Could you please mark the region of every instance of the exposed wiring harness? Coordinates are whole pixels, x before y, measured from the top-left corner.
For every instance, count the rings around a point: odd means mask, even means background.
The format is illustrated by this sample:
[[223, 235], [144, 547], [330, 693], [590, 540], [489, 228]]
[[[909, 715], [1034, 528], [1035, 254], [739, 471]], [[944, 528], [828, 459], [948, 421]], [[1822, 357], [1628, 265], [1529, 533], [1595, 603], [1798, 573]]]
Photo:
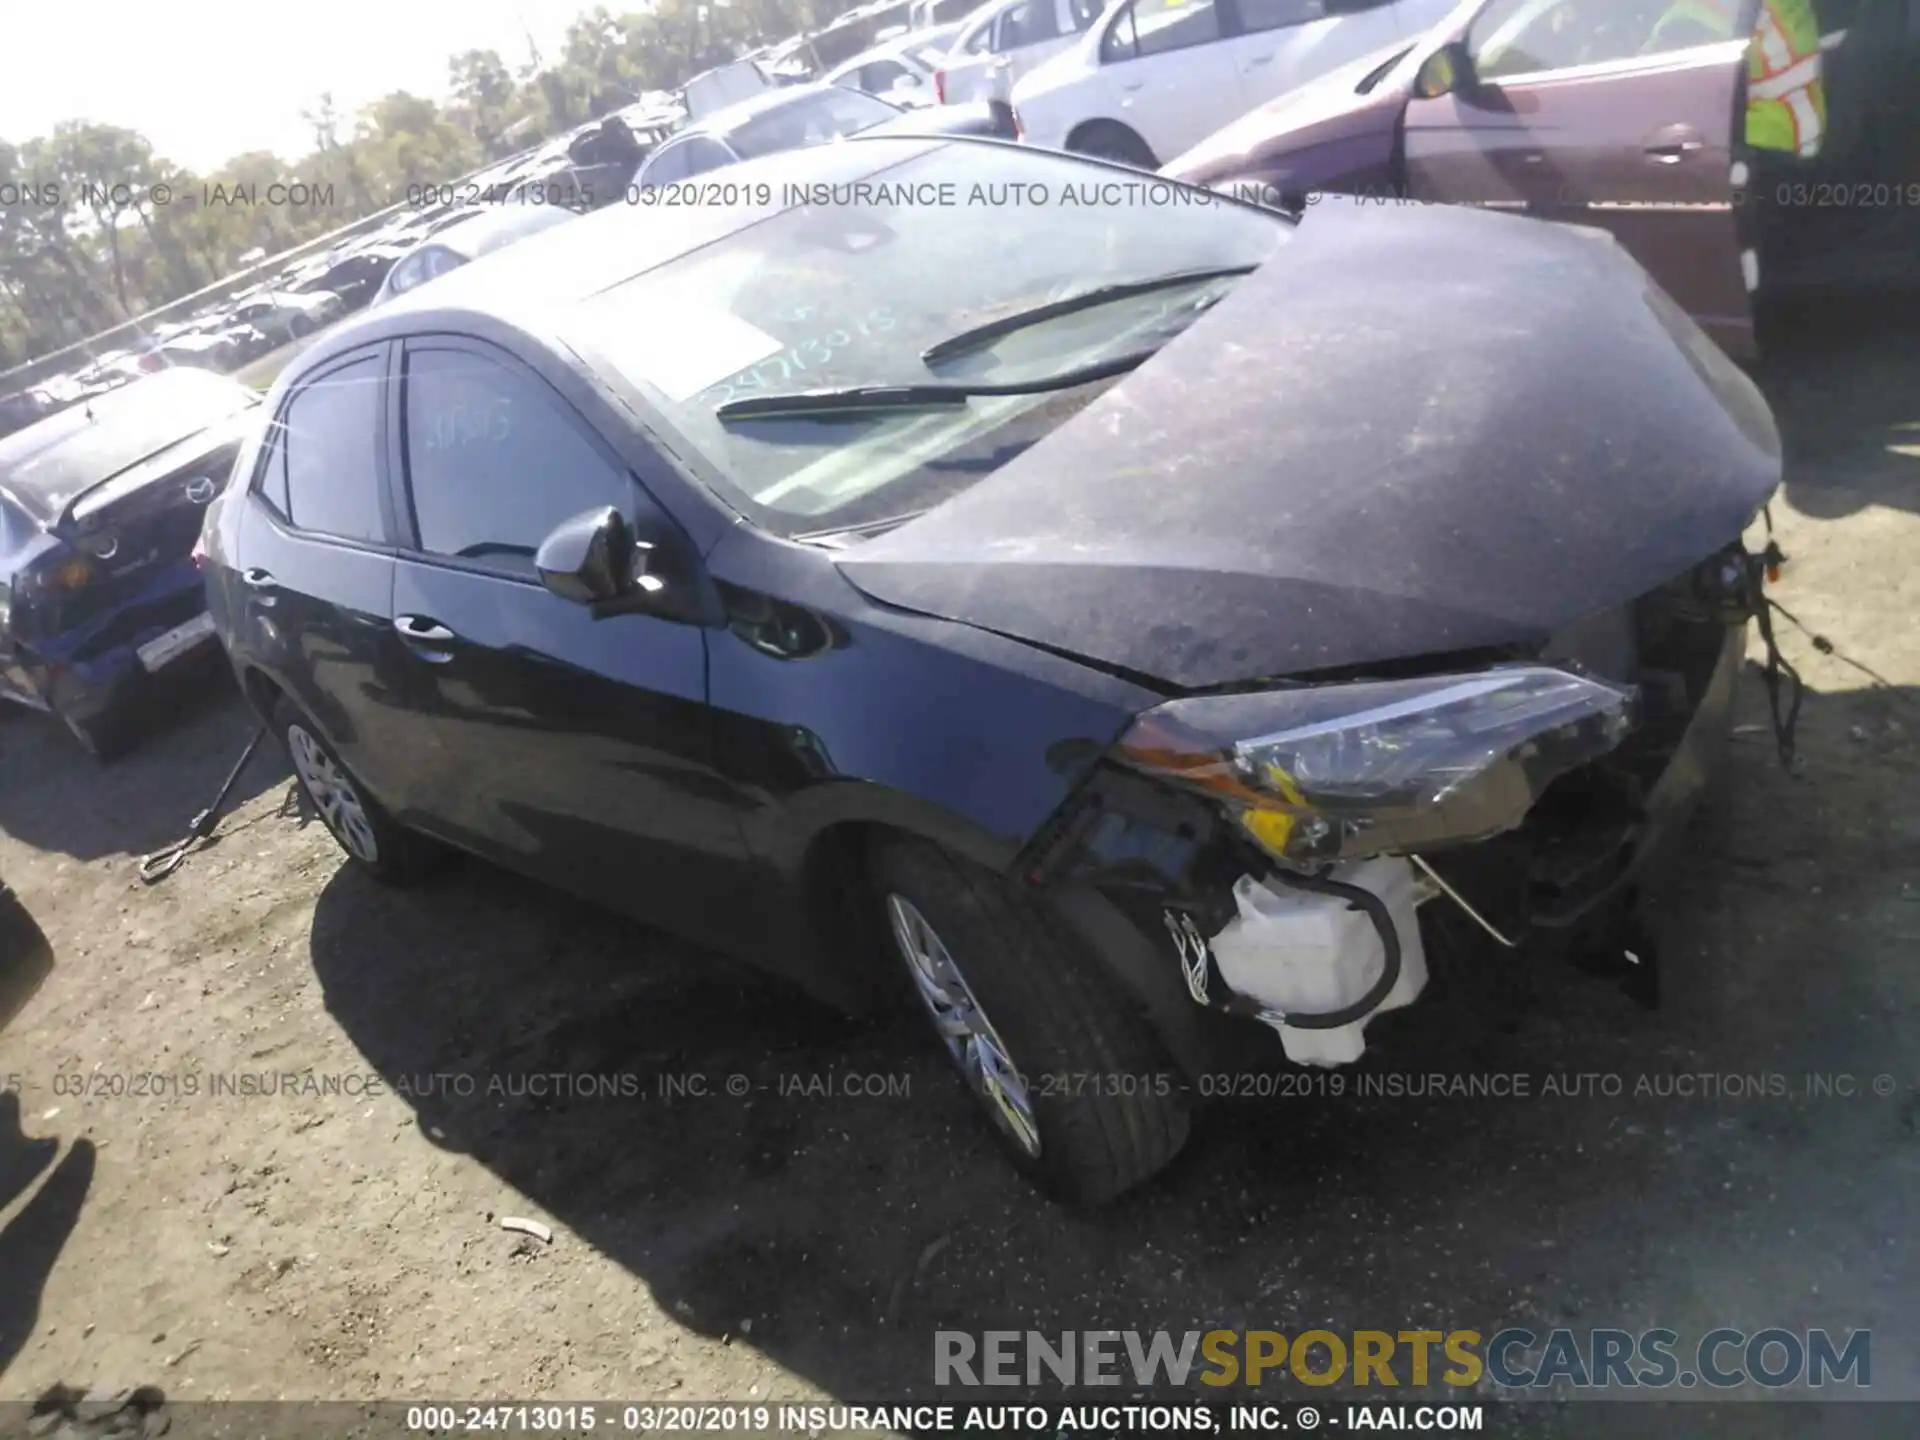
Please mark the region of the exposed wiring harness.
[[[1767, 546], [1761, 554], [1748, 556], [1750, 602], [1767, 655], [1763, 675], [1779, 762], [1790, 774], [1798, 778], [1803, 769], [1796, 743], [1797, 726], [1804, 698], [1805, 682], [1797, 670], [1781, 653], [1772, 622], [1772, 614], [1779, 607], [1763, 589], [1768, 578], [1776, 574], [1786, 558], [1770, 535]], [[1783, 697], [1783, 682], [1789, 688]]]

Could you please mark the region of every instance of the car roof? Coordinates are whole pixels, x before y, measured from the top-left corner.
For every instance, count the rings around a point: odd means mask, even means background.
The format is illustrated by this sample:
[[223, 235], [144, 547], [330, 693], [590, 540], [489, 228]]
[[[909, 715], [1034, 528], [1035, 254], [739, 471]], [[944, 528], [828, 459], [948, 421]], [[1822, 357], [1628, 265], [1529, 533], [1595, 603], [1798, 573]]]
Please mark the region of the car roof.
[[771, 88], [762, 93], [717, 110], [697, 123], [689, 126], [673, 138], [696, 134], [722, 136], [760, 115], [797, 102], [805, 98], [831, 89], [842, 88], [825, 82]]
[[445, 232], [429, 237], [425, 243], [427, 247], [440, 248], [472, 259], [526, 236], [557, 225], [556, 216], [573, 216], [565, 207], [534, 204], [506, 203], [458, 226], [449, 227]]
[[897, 57], [906, 51], [928, 43], [936, 44], [958, 32], [960, 22], [954, 22], [898, 35], [876, 44], [834, 67], [828, 73], [828, 83], [833, 83], [829, 77], [846, 74], [876, 60]]

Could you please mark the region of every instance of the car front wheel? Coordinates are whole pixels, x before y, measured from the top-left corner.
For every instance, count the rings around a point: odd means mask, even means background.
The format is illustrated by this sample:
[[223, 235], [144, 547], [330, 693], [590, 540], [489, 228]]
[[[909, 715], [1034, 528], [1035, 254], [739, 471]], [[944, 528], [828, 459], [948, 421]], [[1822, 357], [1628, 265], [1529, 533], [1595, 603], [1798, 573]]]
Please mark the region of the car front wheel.
[[1097, 1205], [1133, 1188], [1169, 1164], [1188, 1138], [1190, 1117], [1184, 1085], [1137, 1005], [1087, 957], [1049, 912], [1014, 883], [926, 842], [902, 839], [885, 845], [875, 857], [874, 877], [885, 923], [921, 1007], [1012, 1161], [1050, 1194], [1072, 1202]]

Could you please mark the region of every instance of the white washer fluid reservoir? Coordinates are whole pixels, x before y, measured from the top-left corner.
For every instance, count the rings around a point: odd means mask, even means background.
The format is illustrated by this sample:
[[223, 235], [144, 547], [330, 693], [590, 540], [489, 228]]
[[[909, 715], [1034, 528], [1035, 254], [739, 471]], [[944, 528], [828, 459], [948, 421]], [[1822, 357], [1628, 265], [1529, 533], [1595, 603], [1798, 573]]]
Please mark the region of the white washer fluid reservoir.
[[[1279, 1033], [1288, 1058], [1298, 1064], [1328, 1066], [1350, 1063], [1362, 1056], [1366, 1018], [1331, 1030], [1302, 1029], [1280, 1023], [1280, 1015], [1332, 1013], [1360, 1001], [1384, 973], [1387, 952], [1371, 917], [1344, 898], [1291, 887], [1280, 881], [1266, 882], [1249, 875], [1238, 880], [1233, 891], [1238, 913], [1210, 944], [1221, 974], [1233, 990], [1275, 1013], [1269, 1021]], [[1404, 858], [1385, 857], [1337, 865], [1326, 878], [1370, 891], [1384, 903], [1400, 943], [1401, 965], [1398, 979], [1373, 1014], [1410, 1005], [1426, 985], [1427, 969], [1417, 921], [1415, 870]]]

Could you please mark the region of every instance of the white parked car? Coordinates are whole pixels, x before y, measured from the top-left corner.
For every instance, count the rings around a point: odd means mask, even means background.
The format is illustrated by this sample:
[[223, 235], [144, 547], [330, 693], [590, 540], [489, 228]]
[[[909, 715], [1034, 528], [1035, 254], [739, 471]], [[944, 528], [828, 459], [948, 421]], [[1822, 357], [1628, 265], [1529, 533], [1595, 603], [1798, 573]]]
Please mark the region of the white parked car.
[[944, 63], [935, 75], [935, 94], [942, 104], [986, 101], [1003, 107], [1009, 103], [1014, 85], [1037, 66], [1073, 44], [1099, 18], [1104, 0], [990, 0], [965, 18]]
[[1240, 115], [1349, 62], [1403, 39], [1416, 40], [1453, 10], [1458, 0], [1120, 0], [1077, 44], [1020, 80], [1011, 97], [1020, 138], [1040, 146], [1095, 155], [1150, 169], [1186, 150]]
[[909, 109], [937, 103], [933, 80], [961, 26], [954, 24], [906, 34], [867, 50], [829, 71], [823, 79], [827, 83], [860, 90]]

